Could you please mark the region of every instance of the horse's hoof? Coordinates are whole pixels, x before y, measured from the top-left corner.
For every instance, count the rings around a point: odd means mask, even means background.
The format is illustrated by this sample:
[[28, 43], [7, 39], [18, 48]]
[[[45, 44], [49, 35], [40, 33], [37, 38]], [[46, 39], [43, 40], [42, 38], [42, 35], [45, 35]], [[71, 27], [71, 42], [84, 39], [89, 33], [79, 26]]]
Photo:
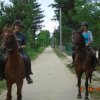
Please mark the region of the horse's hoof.
[[85, 97], [85, 100], [89, 100], [89, 98], [87, 97]]
[[79, 93], [77, 96], [77, 99], [82, 99], [82, 97]]

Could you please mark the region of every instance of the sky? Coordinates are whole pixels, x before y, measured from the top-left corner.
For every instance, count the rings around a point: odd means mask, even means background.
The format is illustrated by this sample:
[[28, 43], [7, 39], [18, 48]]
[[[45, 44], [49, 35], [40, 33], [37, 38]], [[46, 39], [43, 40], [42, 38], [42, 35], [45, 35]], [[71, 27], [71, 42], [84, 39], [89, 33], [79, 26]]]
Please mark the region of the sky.
[[[43, 28], [41, 29], [45, 30], [49, 30], [51, 34], [53, 33], [54, 29], [56, 29], [59, 25], [60, 24], [56, 21], [52, 21], [51, 19], [53, 18], [54, 14], [54, 9], [51, 7], [47, 7], [51, 4], [54, 3], [54, 0], [37, 0], [38, 3], [41, 4], [41, 8], [44, 12], [43, 13], [45, 16], [43, 20], [44, 20], [43, 24]], [[9, 2], [9, 0], [2, 0], [0, 1], [5, 1], [6, 4], [10, 3]]]
[[43, 19], [45, 20], [43, 24], [46, 26], [42, 28], [45, 29], [46, 29], [50, 31], [50, 33], [53, 33], [54, 29], [57, 28], [58, 24], [59, 25], [57, 21], [56, 22], [51, 20], [53, 18], [54, 14], [54, 9], [51, 7], [47, 7], [51, 4], [54, 3], [54, 0], [38, 0], [38, 1], [41, 5], [41, 7], [44, 11], [44, 15], [47, 16]]

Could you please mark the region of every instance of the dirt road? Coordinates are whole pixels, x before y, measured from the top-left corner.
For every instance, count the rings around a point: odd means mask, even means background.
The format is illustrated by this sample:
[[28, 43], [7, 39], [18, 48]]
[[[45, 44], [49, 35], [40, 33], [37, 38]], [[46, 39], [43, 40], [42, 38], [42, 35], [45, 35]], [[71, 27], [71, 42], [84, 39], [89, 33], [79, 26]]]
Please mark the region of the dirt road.
[[[32, 62], [32, 68], [34, 75], [32, 77], [34, 81], [34, 83], [29, 85], [29, 83], [28, 85], [25, 79], [24, 81], [23, 92], [23, 100], [77, 100], [77, 89], [76, 85], [77, 81], [75, 75], [71, 73], [64, 63], [62, 62], [60, 58], [57, 57], [57, 56], [52, 49], [53, 48], [48, 47], [36, 60]], [[11, 100], [16, 100], [16, 90], [14, 85], [13, 94], [13, 99]], [[0, 100], [5, 100], [6, 92], [6, 91], [0, 96]], [[84, 100], [84, 92], [83, 94], [82, 92], [83, 98], [83, 99], [80, 100]]]

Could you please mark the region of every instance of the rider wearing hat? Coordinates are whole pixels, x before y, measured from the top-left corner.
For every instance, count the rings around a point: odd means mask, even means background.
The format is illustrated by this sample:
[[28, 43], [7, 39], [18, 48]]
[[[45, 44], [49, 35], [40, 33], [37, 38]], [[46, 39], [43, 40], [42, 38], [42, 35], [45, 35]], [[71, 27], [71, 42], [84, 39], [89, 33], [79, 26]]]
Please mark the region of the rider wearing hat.
[[[93, 49], [92, 50], [90, 46], [93, 41], [93, 39], [92, 32], [88, 30], [88, 26], [89, 26], [88, 22], [82, 22], [81, 24], [82, 28], [82, 32], [81, 30], [82, 34], [83, 38], [84, 36], [85, 44], [86, 46], [89, 54], [91, 58], [92, 66], [95, 67], [96, 65], [96, 58], [94, 50]], [[76, 51], [75, 46], [74, 49], [72, 53], [72, 57], [73, 61], [74, 62], [76, 55], [77, 52]], [[74, 31], [74, 33], [75, 33], [75, 32]]]
[[20, 20], [16, 20], [14, 23], [14, 31], [19, 47], [19, 51], [22, 55], [25, 63], [25, 73], [26, 79], [28, 83], [28, 84], [33, 83], [33, 81], [30, 76], [32, 74], [31, 67], [31, 61], [29, 57], [29, 56], [26, 55], [24, 51], [24, 49], [26, 46], [26, 40], [25, 35], [21, 32], [23, 25], [22, 21]]
[[82, 22], [81, 24], [83, 32], [82, 33], [83, 36], [85, 40], [85, 44], [87, 47], [91, 45], [90, 44], [94, 41], [93, 40], [92, 32], [88, 30], [88, 23], [86, 22]]
[[93, 39], [92, 32], [88, 30], [88, 26], [89, 26], [88, 22], [83, 22], [81, 23], [82, 29], [82, 34], [85, 40], [85, 44], [87, 48], [89, 54], [91, 58], [91, 63], [92, 61], [93, 69], [96, 65], [96, 56], [95, 52], [90, 46], [93, 41]]
[[[33, 74], [31, 70], [31, 61], [29, 57], [29, 56], [26, 55], [24, 51], [24, 49], [26, 46], [26, 40], [25, 35], [21, 32], [23, 25], [21, 21], [22, 20], [16, 20], [13, 25], [14, 27], [14, 31], [16, 38], [17, 41], [19, 46], [19, 51], [21, 54], [23, 58], [25, 65], [25, 73], [26, 79], [28, 83], [29, 84], [33, 83], [33, 81], [30, 76], [32, 74]], [[5, 70], [2, 70], [0, 72], [0, 80], [3, 80], [4, 76], [2, 72]], [[1, 66], [0, 67], [2, 69], [4, 69], [1, 67], [4, 67], [4, 60], [2, 60], [1, 62], [0, 60], [0, 65], [3, 65]]]

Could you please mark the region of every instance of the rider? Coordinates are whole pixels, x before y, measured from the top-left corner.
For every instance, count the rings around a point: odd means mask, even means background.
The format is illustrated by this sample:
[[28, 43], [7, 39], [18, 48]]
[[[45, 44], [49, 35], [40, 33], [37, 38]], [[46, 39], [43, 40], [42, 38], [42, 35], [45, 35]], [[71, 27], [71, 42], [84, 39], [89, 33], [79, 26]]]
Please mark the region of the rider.
[[[24, 35], [21, 31], [23, 26], [23, 25], [22, 23], [21, 20], [17, 20], [14, 22], [14, 31], [19, 46], [19, 51], [22, 55], [23, 56], [23, 59], [25, 64], [25, 76], [26, 76], [26, 79], [29, 85], [30, 84], [33, 83], [33, 81], [30, 76], [32, 74], [33, 74], [31, 70], [31, 61], [30, 58], [25, 54], [24, 49], [26, 47], [26, 39]], [[3, 80], [3, 75], [0, 75], [0, 80]], [[2, 72], [0, 74], [2, 74]], [[2, 62], [2, 61], [1, 62]], [[2, 64], [2, 63], [1, 63]], [[4, 65], [4, 64], [3, 65]], [[2, 66], [3, 67], [3, 66]]]
[[94, 68], [96, 65], [96, 56], [95, 52], [90, 46], [93, 41], [93, 37], [92, 32], [88, 30], [88, 25], [89, 27], [88, 22], [83, 22], [81, 23], [82, 29], [82, 34], [85, 40], [85, 44], [88, 49], [88, 52], [91, 58], [91, 61]]
[[[93, 40], [92, 32], [88, 30], [88, 25], [89, 27], [88, 22], [83, 22], [81, 23], [82, 29], [82, 36], [83, 36], [85, 40], [85, 44], [88, 49], [88, 52], [91, 58], [92, 64], [94, 68], [96, 65], [96, 59], [95, 52], [90, 48], [90, 44], [94, 41]], [[76, 52], [75, 51], [77, 50], [74, 50], [72, 54], [73, 61], [73, 63], [76, 55]], [[74, 31], [74, 33], [75, 33], [75, 32]]]
[[93, 39], [92, 32], [88, 30], [88, 23], [86, 22], [82, 22], [81, 24], [83, 32], [82, 30], [82, 34], [85, 40], [85, 44], [88, 48], [90, 45], [93, 41]]
[[33, 83], [33, 81], [30, 76], [32, 74], [31, 67], [31, 61], [29, 57], [25, 54], [24, 49], [26, 46], [26, 39], [23, 33], [21, 32], [23, 25], [21, 21], [22, 20], [16, 20], [14, 23], [14, 31], [19, 47], [19, 51], [22, 55], [25, 63], [25, 73], [26, 79], [28, 83], [28, 84]]

